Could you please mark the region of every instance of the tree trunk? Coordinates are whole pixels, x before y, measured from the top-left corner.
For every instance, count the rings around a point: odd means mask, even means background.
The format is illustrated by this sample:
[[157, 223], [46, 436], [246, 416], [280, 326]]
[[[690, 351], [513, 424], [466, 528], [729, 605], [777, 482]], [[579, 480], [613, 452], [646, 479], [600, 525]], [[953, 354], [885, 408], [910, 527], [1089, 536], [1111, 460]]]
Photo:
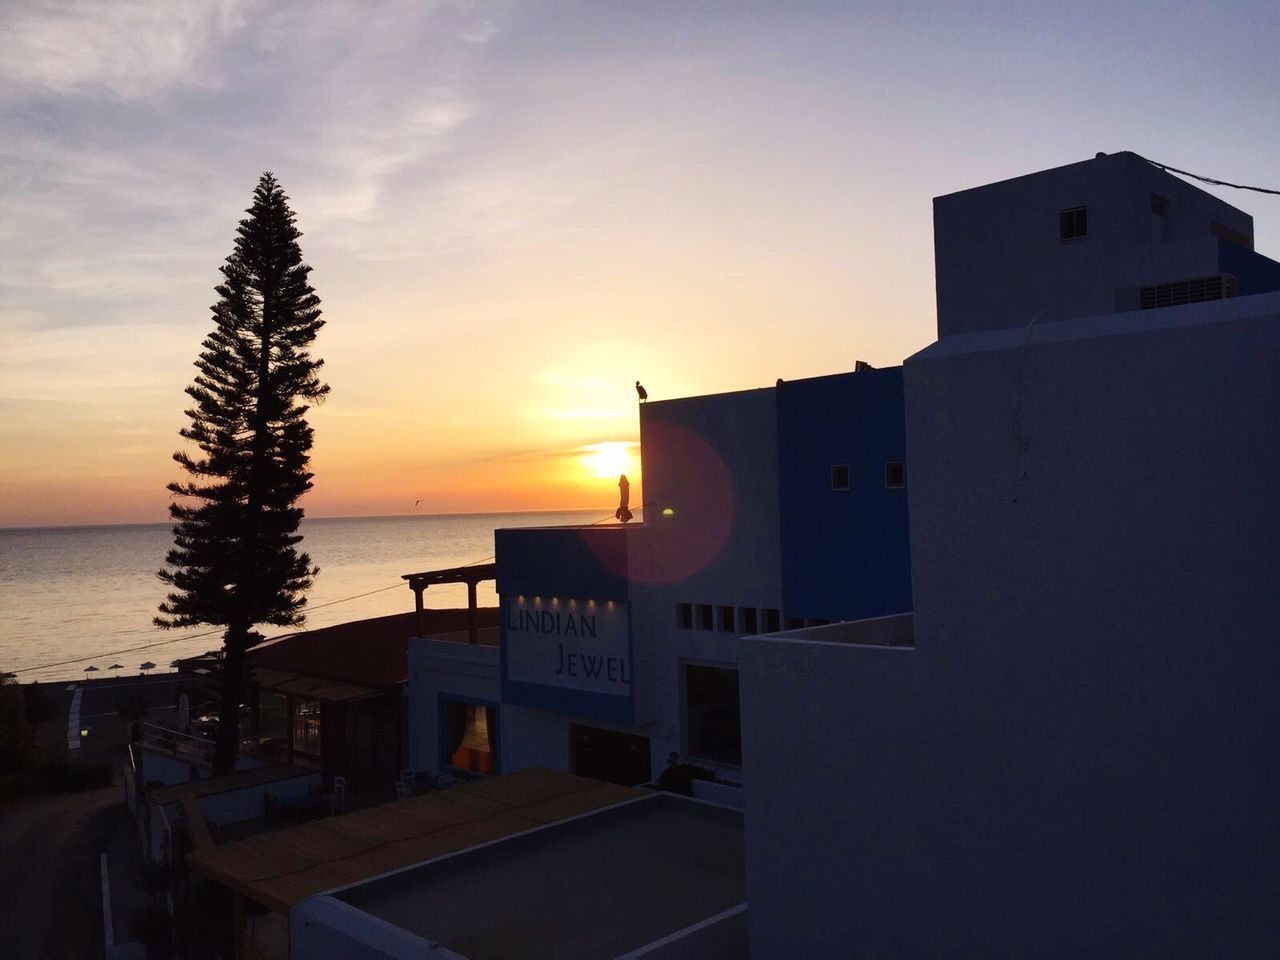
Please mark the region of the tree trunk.
[[243, 678], [245, 655], [249, 631], [247, 625], [242, 623], [230, 626], [224, 637], [224, 654], [222, 672], [218, 730], [213, 760], [212, 776], [223, 776], [234, 772], [239, 740], [239, 714], [243, 691]]

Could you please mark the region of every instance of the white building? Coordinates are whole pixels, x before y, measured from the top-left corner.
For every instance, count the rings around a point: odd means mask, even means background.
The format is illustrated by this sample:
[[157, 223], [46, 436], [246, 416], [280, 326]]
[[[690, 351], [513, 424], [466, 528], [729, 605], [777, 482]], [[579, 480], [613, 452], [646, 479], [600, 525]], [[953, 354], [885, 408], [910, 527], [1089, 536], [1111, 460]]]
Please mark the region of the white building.
[[632, 785], [660, 778], [673, 755], [715, 776], [692, 784], [695, 794], [740, 807], [744, 780], [738, 686], [738, 637], [809, 624], [910, 610], [901, 367], [783, 383], [774, 388], [644, 404], [640, 409], [645, 522], [641, 523], [496, 531], [497, 588], [502, 604], [501, 644], [484, 647], [421, 638], [410, 642], [411, 764], [434, 773], [505, 772], [535, 765]]
[[746, 811], [752, 957], [1268, 956], [1280, 941], [1280, 814], [1280, 643], [1280, 266], [1253, 253], [1250, 217], [1128, 154], [1121, 153], [935, 200], [939, 341], [905, 362], [914, 626], [886, 637], [882, 624], [844, 624], [742, 641], [743, 761], [757, 772]]

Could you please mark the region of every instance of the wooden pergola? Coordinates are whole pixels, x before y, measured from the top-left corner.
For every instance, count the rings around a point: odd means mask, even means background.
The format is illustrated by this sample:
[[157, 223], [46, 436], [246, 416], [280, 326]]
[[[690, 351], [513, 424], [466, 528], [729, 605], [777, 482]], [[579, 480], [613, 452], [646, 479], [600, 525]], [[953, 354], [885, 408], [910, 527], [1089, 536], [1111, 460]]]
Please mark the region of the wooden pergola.
[[402, 575], [415, 594], [416, 630], [419, 637], [423, 631], [423, 593], [431, 585], [458, 583], [466, 583], [468, 588], [468, 639], [470, 644], [478, 644], [477, 605], [477, 584], [482, 581], [496, 579], [496, 563], [487, 563]]

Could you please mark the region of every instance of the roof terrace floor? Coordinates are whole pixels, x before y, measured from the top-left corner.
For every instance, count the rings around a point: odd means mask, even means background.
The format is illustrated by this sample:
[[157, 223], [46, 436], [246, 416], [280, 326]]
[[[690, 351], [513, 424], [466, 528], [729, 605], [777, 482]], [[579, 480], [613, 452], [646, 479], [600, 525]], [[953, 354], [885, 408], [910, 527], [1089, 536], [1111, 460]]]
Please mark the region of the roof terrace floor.
[[636, 800], [471, 850], [336, 893], [338, 898], [374, 916], [444, 946], [472, 960], [513, 957], [610, 958], [627, 953], [743, 903], [746, 899], [743, 824], [740, 812], [653, 793]]

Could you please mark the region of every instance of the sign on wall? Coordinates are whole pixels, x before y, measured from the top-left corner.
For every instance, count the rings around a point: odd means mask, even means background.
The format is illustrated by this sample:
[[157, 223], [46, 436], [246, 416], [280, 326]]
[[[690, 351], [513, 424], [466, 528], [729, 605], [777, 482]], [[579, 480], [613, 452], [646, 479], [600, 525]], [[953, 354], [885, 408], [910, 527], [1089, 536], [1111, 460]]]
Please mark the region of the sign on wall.
[[628, 604], [624, 602], [523, 596], [505, 598], [503, 606], [506, 673], [509, 681], [624, 697], [630, 697], [632, 678], [630, 657]]

